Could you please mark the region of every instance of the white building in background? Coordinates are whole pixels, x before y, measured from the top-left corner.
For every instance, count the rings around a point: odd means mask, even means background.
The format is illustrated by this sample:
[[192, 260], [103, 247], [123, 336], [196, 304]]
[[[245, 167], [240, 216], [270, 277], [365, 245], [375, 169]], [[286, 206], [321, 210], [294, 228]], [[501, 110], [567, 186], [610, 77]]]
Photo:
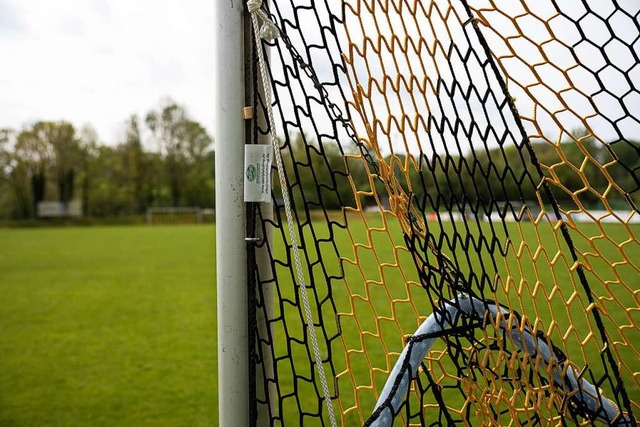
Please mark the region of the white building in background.
[[39, 202], [37, 206], [37, 216], [40, 218], [75, 217], [82, 217], [82, 202], [78, 200], [74, 200], [67, 203], [46, 201]]

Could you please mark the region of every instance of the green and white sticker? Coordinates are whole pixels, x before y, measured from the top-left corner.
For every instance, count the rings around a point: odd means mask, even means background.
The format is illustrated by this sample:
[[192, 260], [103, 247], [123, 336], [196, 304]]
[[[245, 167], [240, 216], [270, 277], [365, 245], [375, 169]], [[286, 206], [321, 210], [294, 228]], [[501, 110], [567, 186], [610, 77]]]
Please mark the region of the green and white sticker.
[[271, 177], [272, 155], [272, 148], [268, 145], [245, 145], [244, 180], [244, 202], [271, 202]]
[[249, 164], [246, 169], [246, 177], [249, 182], [254, 182], [257, 178], [257, 171], [259, 166], [259, 164], [257, 168], [256, 165], [250, 164]]

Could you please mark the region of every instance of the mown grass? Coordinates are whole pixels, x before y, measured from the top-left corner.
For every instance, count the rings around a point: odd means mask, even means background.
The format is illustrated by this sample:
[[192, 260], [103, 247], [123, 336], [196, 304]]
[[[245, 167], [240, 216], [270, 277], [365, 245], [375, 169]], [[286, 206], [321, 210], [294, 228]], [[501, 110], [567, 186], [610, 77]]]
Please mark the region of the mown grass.
[[181, 226], [177, 227], [114, 227], [0, 230], [0, 425], [5, 426], [144, 426], [217, 425], [214, 230], [212, 226]]
[[[214, 226], [167, 226], [159, 227], [109, 227], [0, 230], [0, 426], [79, 426], [178, 426], [217, 425], [217, 414]], [[431, 310], [420, 287], [409, 288], [415, 303], [388, 303], [388, 292], [398, 299], [406, 296], [404, 279], [415, 280], [411, 274], [405, 278], [393, 264], [413, 265], [408, 253], [394, 251], [394, 245], [403, 241], [398, 225], [389, 223], [388, 235], [380, 222], [372, 219], [369, 225], [383, 230], [370, 233], [376, 250], [369, 249], [366, 228], [353, 220], [350, 224], [362, 268], [344, 263], [351, 292], [370, 296], [376, 307], [358, 298], [351, 305], [346, 287], [336, 287], [333, 293], [340, 313], [356, 312], [361, 329], [374, 332], [380, 327], [384, 341], [368, 336], [361, 341], [367, 356], [354, 354], [350, 363], [356, 383], [366, 385], [372, 381], [366, 358], [385, 361], [387, 351], [400, 352], [398, 332], [411, 333], [418, 324], [417, 316], [427, 316]], [[566, 290], [573, 286], [562, 262], [552, 269], [546, 268], [547, 262], [542, 256], [538, 262], [521, 264], [526, 276], [540, 279], [545, 290], [532, 298], [531, 304], [517, 309], [527, 316], [533, 303], [543, 306], [554, 283]], [[610, 262], [620, 260], [620, 249], [610, 241], [626, 241], [627, 231], [621, 226], [606, 226], [606, 236], [592, 242]], [[360, 349], [360, 332], [352, 316], [341, 317], [346, 343]], [[577, 304], [567, 309], [558, 295], [550, 301], [560, 325], [582, 309]], [[353, 257], [353, 246], [346, 231], [333, 235], [342, 256]], [[629, 292], [613, 280], [609, 290], [620, 297], [623, 306], [638, 306]], [[610, 315], [619, 324], [638, 323], [636, 312], [630, 316], [610, 303]], [[531, 224], [523, 224], [522, 238], [512, 223], [509, 234], [531, 243], [538, 239]], [[637, 289], [637, 272], [621, 264], [617, 273], [632, 289]], [[289, 325], [288, 335], [302, 340], [302, 324], [295, 308], [286, 308], [297, 321]], [[618, 349], [633, 372], [640, 372], [640, 362], [632, 349]], [[297, 388], [304, 408], [317, 409], [313, 387], [308, 391]], [[539, 238], [552, 253], [556, 246], [550, 229], [540, 229]], [[294, 300], [288, 272], [282, 272], [281, 293]], [[361, 392], [360, 396], [365, 414], [375, 403], [372, 392]], [[639, 247], [629, 244], [624, 247], [626, 258], [640, 260]], [[340, 391], [347, 407], [353, 398], [343, 376]], [[592, 258], [594, 274], [607, 275], [602, 259]], [[295, 343], [293, 358], [308, 359], [308, 350]], [[471, 256], [468, 267], [477, 270], [487, 257]], [[346, 367], [343, 352], [335, 357], [338, 373]], [[282, 392], [297, 390], [292, 382], [282, 378]], [[580, 229], [591, 237], [601, 232], [588, 224]], [[379, 388], [386, 378], [381, 372], [374, 372], [373, 380]], [[632, 385], [628, 390], [633, 400], [640, 401], [640, 392]], [[284, 419], [295, 425], [300, 415], [284, 413]], [[359, 425], [359, 418], [354, 411], [347, 419], [349, 425]], [[398, 321], [381, 320], [394, 310]], [[444, 223], [442, 231], [452, 235], [453, 225]], [[317, 225], [318, 238], [327, 238], [328, 233]], [[587, 359], [599, 360], [591, 345]], [[584, 248], [590, 243], [577, 237], [576, 243]], [[320, 264], [315, 266], [314, 275], [322, 277]], [[637, 331], [628, 330], [631, 339], [638, 339]], [[320, 246], [322, 252], [331, 246], [327, 243]], [[296, 407], [285, 403], [285, 412]], [[279, 257], [283, 258], [281, 245], [277, 245]], [[581, 332], [588, 325], [576, 324]], [[541, 319], [548, 314], [540, 309]], [[279, 338], [285, 333], [275, 330]]]

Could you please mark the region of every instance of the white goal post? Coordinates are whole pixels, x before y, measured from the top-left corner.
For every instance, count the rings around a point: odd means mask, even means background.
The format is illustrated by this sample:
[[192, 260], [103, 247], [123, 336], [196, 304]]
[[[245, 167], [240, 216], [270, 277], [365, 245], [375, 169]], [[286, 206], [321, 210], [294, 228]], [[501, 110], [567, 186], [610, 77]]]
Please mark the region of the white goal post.
[[211, 209], [202, 209], [199, 207], [152, 207], [147, 209], [146, 216], [147, 225], [152, 225], [155, 223], [170, 224], [186, 222], [199, 224], [203, 222], [203, 214], [208, 214]]

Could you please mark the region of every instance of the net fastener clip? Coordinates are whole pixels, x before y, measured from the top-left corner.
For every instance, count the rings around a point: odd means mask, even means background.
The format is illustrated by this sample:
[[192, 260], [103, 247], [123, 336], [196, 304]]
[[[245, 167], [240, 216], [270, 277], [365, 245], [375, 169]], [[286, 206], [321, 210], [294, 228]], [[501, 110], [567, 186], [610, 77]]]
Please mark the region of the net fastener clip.
[[253, 243], [258, 243], [262, 241], [263, 240], [259, 237], [247, 237], [244, 239], [246, 242]]

